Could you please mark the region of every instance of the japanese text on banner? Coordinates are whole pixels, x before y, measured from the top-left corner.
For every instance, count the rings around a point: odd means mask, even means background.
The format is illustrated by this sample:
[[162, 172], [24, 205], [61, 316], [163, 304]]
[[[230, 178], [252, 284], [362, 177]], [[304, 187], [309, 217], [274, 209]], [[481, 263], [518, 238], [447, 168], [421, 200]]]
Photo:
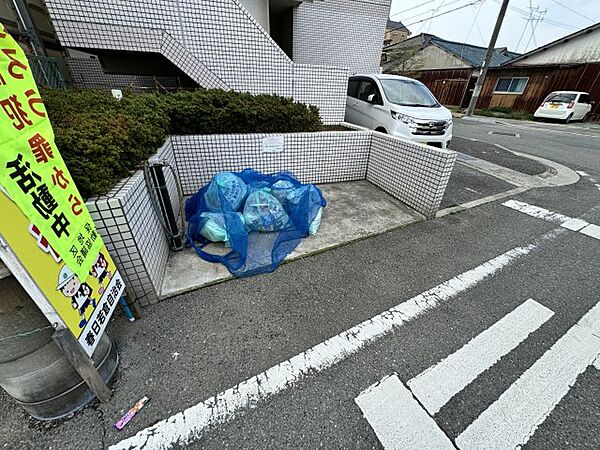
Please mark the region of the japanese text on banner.
[[29, 219], [41, 232], [71, 270], [81, 279], [85, 279], [102, 245], [90, 215], [55, 144], [53, 131], [26, 57], [21, 48], [0, 24], [0, 184]]

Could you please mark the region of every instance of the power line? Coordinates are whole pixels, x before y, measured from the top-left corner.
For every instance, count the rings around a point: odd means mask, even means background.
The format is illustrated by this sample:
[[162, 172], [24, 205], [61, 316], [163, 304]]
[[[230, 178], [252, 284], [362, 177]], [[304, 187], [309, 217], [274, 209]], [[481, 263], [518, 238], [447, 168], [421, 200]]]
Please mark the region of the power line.
[[[435, 8], [430, 9], [420, 13], [414, 15], [403, 19], [403, 20], [408, 21], [414, 18], [428, 14], [437, 12], [445, 2], [445, 0], [442, 0], [440, 5], [439, 5]], [[465, 0], [454, 0], [452, 1], [447, 3], [446, 6], [450, 6], [451, 5]], [[437, 0], [435, 1], [439, 1], [441, 0]]]
[[410, 8], [404, 9], [406, 10], [399, 11], [393, 14], [390, 14], [390, 18], [398, 15], [421, 7], [427, 4], [432, 3], [435, 1], [439, 1], [437, 0], [429, 0], [427, 1], [422, 3], [416, 6]]
[[[544, 22], [549, 24], [573, 30], [578, 30], [579, 28], [575, 26], [567, 24], [546, 18]], [[524, 15], [528, 15], [528, 12], [517, 7], [510, 5], [509, 4], [509, 8], [514, 11], [518, 12]], [[497, 3], [500, 4], [500, 0], [493, 0]]]
[[441, 13], [430, 17], [425, 19], [420, 20], [406, 25], [406, 26], [410, 26], [430, 20], [434, 18], [438, 17], [454, 12], [458, 10], [463, 9], [469, 6], [477, 4], [483, 1], [484, 0], [476, 0], [472, 2], [464, 5]]
[[596, 21], [585, 15], [563, 4], [556, 0], [550, 0], [554, 3], [560, 6], [577, 15], [585, 19], [591, 21], [589, 22], [595, 23]]

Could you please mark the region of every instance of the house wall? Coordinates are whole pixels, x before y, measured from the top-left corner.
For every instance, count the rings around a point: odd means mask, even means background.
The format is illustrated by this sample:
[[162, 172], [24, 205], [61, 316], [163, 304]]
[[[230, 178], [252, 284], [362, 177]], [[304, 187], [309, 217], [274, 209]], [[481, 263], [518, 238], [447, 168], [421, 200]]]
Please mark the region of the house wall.
[[408, 30], [404, 29], [390, 28], [386, 28], [385, 33], [384, 40], [386, 45], [392, 45], [405, 40], [410, 36], [410, 32]]
[[[405, 44], [392, 48], [386, 49], [386, 73], [396, 73], [401, 74], [407, 71], [438, 70], [472, 68], [472, 66], [454, 55], [434, 45], [429, 45], [421, 50], [421, 42], [417, 37], [412, 39]], [[395, 59], [396, 63], [392, 63]]]
[[547, 49], [543, 50], [528, 57], [521, 59], [516, 62], [519, 66], [562, 64], [579, 64], [600, 62], [600, 29], [597, 29], [583, 35], [572, 38], [565, 42], [561, 42]]
[[303, 2], [294, 9], [293, 26], [293, 62], [304, 64], [348, 67], [351, 73], [379, 73], [382, 46], [391, 0], [372, 0], [368, 1], [346, 0], [317, 0], [310, 2]]
[[[494, 68], [489, 71], [481, 93], [477, 107], [482, 108], [497, 106], [504, 106], [533, 113], [550, 92], [560, 90], [571, 90], [589, 92], [592, 99], [596, 101], [592, 108], [592, 120], [600, 120], [600, 63], [566, 67], [553, 66], [532, 67]], [[493, 94], [496, 84], [499, 77], [529, 77], [528, 83], [522, 95], [508, 94]]]

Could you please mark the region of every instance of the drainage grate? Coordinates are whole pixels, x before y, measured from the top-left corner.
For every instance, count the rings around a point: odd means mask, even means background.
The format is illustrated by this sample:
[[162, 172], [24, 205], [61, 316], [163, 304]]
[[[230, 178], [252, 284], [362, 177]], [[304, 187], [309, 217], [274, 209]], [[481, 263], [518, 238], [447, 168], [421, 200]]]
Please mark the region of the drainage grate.
[[520, 138], [520, 134], [516, 133], [509, 132], [493, 131], [489, 131], [488, 134], [491, 135], [497, 135], [508, 136], [513, 137]]

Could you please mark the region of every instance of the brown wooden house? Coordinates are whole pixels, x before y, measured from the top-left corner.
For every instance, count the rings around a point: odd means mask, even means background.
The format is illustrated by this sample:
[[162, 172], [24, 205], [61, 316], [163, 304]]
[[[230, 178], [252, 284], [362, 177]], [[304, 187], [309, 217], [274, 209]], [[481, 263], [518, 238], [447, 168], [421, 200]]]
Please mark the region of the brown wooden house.
[[600, 120], [600, 22], [589, 27], [555, 41], [516, 58], [498, 67], [491, 68], [485, 81], [477, 107], [482, 108], [501, 106], [532, 112], [536, 110], [547, 95], [553, 91], [562, 90], [581, 91], [589, 93], [595, 103], [592, 108], [591, 120]]

